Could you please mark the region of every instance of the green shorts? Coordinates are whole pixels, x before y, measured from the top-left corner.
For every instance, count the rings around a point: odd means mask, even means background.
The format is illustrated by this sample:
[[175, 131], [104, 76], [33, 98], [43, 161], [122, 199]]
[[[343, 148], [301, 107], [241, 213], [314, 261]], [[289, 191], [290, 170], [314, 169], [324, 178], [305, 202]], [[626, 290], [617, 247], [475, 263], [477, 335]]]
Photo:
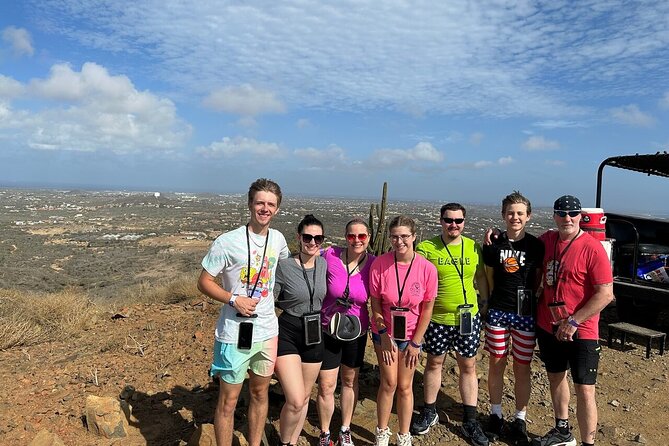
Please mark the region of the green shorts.
[[236, 344], [225, 344], [215, 340], [213, 362], [210, 369], [210, 375], [214, 376], [218, 375], [224, 382], [231, 384], [239, 384], [243, 382], [246, 377], [247, 371], [251, 370], [254, 374], [265, 377], [270, 377], [273, 373], [277, 355], [277, 336], [266, 340], [253, 343], [251, 349], [247, 350], [241, 350], [237, 348]]

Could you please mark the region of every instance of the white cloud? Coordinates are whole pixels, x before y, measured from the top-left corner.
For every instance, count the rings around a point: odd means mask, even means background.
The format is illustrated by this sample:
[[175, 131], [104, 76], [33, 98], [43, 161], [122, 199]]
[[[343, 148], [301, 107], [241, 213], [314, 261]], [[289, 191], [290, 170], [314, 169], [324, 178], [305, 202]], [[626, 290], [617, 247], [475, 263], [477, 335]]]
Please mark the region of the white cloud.
[[469, 140], [471, 144], [476, 146], [480, 145], [480, 144], [484, 138], [484, 134], [480, 132], [476, 132], [472, 134], [471, 133]]
[[473, 167], [476, 169], [480, 169], [489, 167], [493, 165], [494, 164], [490, 161], [485, 160], [481, 160], [473, 163]]
[[257, 157], [253, 159], [272, 158], [276, 158], [284, 155], [279, 145], [275, 143], [258, 141], [252, 138], [242, 137], [237, 136], [233, 138], [225, 137], [220, 141], [213, 142], [209, 146], [197, 148], [197, 152], [207, 157], [215, 158], [217, 157], [230, 158], [242, 156], [247, 157]]
[[315, 168], [330, 170], [348, 166], [352, 163], [346, 155], [344, 150], [340, 147], [334, 145], [324, 149], [309, 148], [301, 149], [296, 149], [293, 153], [299, 158], [304, 161], [307, 166]]
[[296, 122], [296, 126], [300, 129], [304, 129], [310, 127], [312, 125], [309, 119], [305, 118], [301, 118]]
[[650, 115], [640, 110], [636, 104], [631, 104], [626, 106], [615, 108], [610, 110], [611, 116], [617, 121], [631, 126], [640, 127], [650, 127], [654, 125], [655, 119]]
[[371, 166], [382, 167], [400, 166], [410, 161], [425, 162], [434, 162], [438, 163], [444, 161], [444, 155], [440, 152], [429, 142], [421, 142], [410, 149], [379, 149], [373, 152], [368, 162]]
[[[434, 3], [392, 2], [381, 7], [370, 1], [336, 3], [295, 0], [220, 4], [209, 2], [180, 2], [165, 8], [163, 1], [149, 0], [130, 5], [125, 2], [104, 2], [104, 15], [98, 2], [71, 0], [31, 0], [40, 7], [40, 21], [49, 29], [90, 49], [142, 55], [159, 77], [182, 91], [204, 96], [217, 85], [252, 85], [266, 87], [292, 107], [324, 107], [337, 110], [385, 110], [448, 114], [476, 113], [497, 117], [522, 116], [557, 119], [590, 113], [591, 98], [632, 96], [651, 92], [666, 83], [664, 74], [668, 71], [666, 20], [669, 10], [668, 2], [638, 2], [585, 0], [548, 9], [529, 2], [521, 4], [484, 0], [476, 2], [440, 2]], [[252, 114], [258, 109], [240, 104], [226, 106], [238, 113]], [[214, 106], [220, 107], [218, 100], [211, 98]]]
[[149, 92], [139, 92], [126, 76], [111, 76], [104, 67], [93, 63], [85, 63], [80, 72], [76, 72], [67, 64], [54, 65], [46, 79], [34, 79], [26, 86], [4, 79], [0, 81], [0, 85], [10, 86], [9, 91], [21, 93], [29, 99], [48, 99], [51, 103], [36, 112], [26, 111], [14, 111], [11, 120], [0, 121], [0, 128], [11, 128], [16, 132], [14, 137], [18, 144], [38, 149], [82, 151], [96, 151], [103, 150], [118, 153], [157, 151], [171, 152], [182, 148], [184, 142], [190, 135], [191, 127], [178, 118], [175, 105], [171, 100], [157, 96]]
[[17, 28], [13, 26], [9, 26], [4, 29], [2, 33], [3, 42], [4, 41], [9, 44], [16, 55], [26, 55], [31, 56], [34, 54], [34, 50], [30, 33], [25, 28]]
[[516, 161], [510, 156], [506, 156], [508, 157], [502, 157], [498, 159], [498, 164], [502, 166], [508, 165], [513, 163]]
[[555, 167], [564, 167], [566, 164], [566, 162], [562, 160], [557, 160], [551, 159], [553, 160], [546, 160], [545, 163], [547, 165]]
[[530, 136], [523, 144], [523, 149], [530, 151], [545, 151], [556, 150], [560, 148], [560, 145], [558, 141], [551, 140], [547, 139], [542, 136]]
[[546, 120], [533, 123], [534, 126], [546, 129], [567, 128], [582, 128], [588, 126], [584, 122], [563, 120]]
[[19, 82], [9, 77], [4, 76], [0, 74], [0, 99], [11, 99], [19, 96], [23, 94], [25, 89], [23, 85]]
[[669, 92], [665, 92], [659, 103], [661, 108], [668, 109], [669, 109]]
[[213, 110], [246, 116], [256, 116], [261, 114], [274, 113], [281, 113], [285, 112], [285, 106], [277, 97], [275, 93], [270, 91], [259, 89], [249, 84], [245, 84], [238, 86], [232, 86], [212, 91], [203, 101], [204, 106]]

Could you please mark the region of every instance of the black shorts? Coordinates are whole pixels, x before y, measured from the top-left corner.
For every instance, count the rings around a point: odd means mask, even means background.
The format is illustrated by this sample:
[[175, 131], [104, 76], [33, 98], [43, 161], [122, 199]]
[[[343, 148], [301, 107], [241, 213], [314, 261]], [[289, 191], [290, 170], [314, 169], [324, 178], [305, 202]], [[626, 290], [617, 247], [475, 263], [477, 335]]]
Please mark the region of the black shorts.
[[359, 368], [363, 365], [366, 344], [368, 336], [366, 333], [357, 339], [350, 341], [341, 341], [323, 332], [324, 344], [323, 362], [320, 370], [330, 370], [335, 369], [341, 365], [345, 365], [351, 368]]
[[598, 340], [580, 339], [575, 339], [569, 342], [560, 341], [551, 333], [537, 327], [537, 339], [540, 351], [540, 357], [548, 373], [560, 373], [570, 369], [574, 384], [592, 385], [596, 384], [597, 373], [601, 350]]
[[279, 326], [278, 347], [277, 356], [281, 356], [293, 354], [299, 355], [303, 363], [320, 363], [323, 359], [324, 344], [322, 340], [319, 344], [309, 346], [305, 345], [304, 332], [302, 318], [284, 312], [278, 317]]

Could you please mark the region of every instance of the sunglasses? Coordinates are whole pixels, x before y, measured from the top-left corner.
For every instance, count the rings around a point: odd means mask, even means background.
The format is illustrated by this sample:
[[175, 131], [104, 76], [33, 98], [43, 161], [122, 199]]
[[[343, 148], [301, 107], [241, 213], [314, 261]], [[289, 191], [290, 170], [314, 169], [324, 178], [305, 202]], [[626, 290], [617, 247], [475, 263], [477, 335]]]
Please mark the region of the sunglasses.
[[357, 240], [356, 239], [362, 242], [366, 241], [368, 237], [368, 234], [364, 233], [356, 234], [348, 233], [346, 236], [347, 241], [351, 242], [355, 242]]
[[442, 217], [442, 221], [447, 224], [455, 223], [458, 224], [458, 225], [463, 223], [465, 219], [463, 218], [456, 218]]
[[580, 210], [569, 211], [561, 210], [554, 210], [554, 214], [558, 216], [563, 218], [567, 216], [574, 218], [581, 214]]
[[304, 243], [312, 243], [312, 239], [316, 245], [320, 245], [322, 244], [324, 240], [324, 236], [322, 235], [313, 235], [305, 233], [301, 233], [301, 238]]

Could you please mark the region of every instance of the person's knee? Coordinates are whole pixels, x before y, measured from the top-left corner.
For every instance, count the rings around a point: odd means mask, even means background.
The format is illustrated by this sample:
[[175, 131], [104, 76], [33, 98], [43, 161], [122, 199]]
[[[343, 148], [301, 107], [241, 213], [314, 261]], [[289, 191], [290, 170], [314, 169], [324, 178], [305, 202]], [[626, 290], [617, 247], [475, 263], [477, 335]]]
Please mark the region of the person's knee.
[[574, 383], [574, 388], [577, 398], [585, 402], [595, 402], [595, 394], [596, 394], [594, 385], [578, 384]]
[[357, 374], [349, 374], [351, 375], [346, 374], [348, 375], [343, 375], [341, 380], [342, 382], [342, 386], [346, 388], [353, 389], [357, 388], [358, 382]]
[[469, 375], [476, 374], [476, 365], [475, 358], [469, 358], [465, 360], [458, 361], [458, 365], [460, 372], [461, 375]]
[[381, 377], [380, 385], [380, 389], [384, 392], [389, 393], [393, 393], [396, 391], [397, 387], [397, 381], [396, 377], [384, 376]]
[[318, 392], [321, 397], [327, 397], [333, 395], [336, 387], [336, 381], [332, 380], [319, 380]]
[[220, 394], [218, 400], [216, 408], [216, 414], [223, 417], [233, 416], [238, 400], [238, 395], [228, 395]]
[[430, 371], [441, 370], [443, 366], [444, 360], [444, 356], [428, 356], [428, 360], [426, 366], [426, 371]]
[[289, 411], [293, 413], [298, 413], [302, 411], [306, 404], [308, 404], [309, 398], [305, 398], [303, 394], [296, 395], [286, 396], [285, 404], [285, 408]]
[[396, 390], [398, 396], [406, 398], [407, 397], [412, 395], [413, 393], [413, 389], [412, 382], [407, 382], [403, 383], [398, 383]]

